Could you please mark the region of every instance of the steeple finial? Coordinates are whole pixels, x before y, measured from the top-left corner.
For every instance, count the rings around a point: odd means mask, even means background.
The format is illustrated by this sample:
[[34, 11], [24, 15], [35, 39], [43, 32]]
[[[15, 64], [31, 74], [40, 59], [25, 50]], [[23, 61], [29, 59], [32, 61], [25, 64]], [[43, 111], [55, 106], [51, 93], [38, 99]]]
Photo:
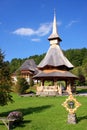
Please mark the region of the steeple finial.
[[56, 15], [55, 8], [54, 11], [54, 15], [53, 24], [52, 33], [48, 38], [49, 41], [54, 39], [58, 39], [59, 42], [62, 41], [58, 34], [57, 28], [57, 24]]

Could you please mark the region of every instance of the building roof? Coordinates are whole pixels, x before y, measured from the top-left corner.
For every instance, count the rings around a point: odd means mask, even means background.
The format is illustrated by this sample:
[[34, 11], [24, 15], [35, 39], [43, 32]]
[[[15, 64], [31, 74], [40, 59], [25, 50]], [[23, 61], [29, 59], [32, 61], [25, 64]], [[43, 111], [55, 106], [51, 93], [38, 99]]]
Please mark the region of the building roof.
[[[36, 65], [34, 60], [33, 59], [29, 59], [25, 61], [20, 67], [17, 71], [20, 70], [20, 71], [25, 71], [26, 74], [26, 71], [30, 71], [31, 73], [36, 74], [38, 73], [38, 70], [37, 65]], [[23, 73], [24, 72], [22, 72], [22, 73]]]
[[19, 70], [28, 70], [35, 71], [36, 67], [37, 67], [33, 59], [29, 59], [27, 60], [20, 66]]
[[63, 50], [61, 50], [59, 45], [55, 45], [53, 46], [54, 45], [50, 46], [50, 47], [45, 57], [40, 63], [38, 66], [39, 69], [41, 69], [47, 66], [59, 67], [64, 66], [68, 69], [72, 69], [74, 67], [64, 55], [62, 51]]
[[61, 40], [58, 33], [57, 28], [56, 16], [54, 12], [53, 28], [52, 33], [48, 39], [50, 42], [50, 47], [45, 57], [40, 63], [38, 66], [39, 69], [44, 69], [44, 67], [48, 66], [60, 68], [65, 69], [66, 67], [66, 70], [69, 70], [73, 68], [74, 67], [70, 62], [64, 55], [60, 47], [60, 44], [59, 44]]
[[13, 76], [17, 75], [17, 72], [20, 71], [23, 73], [29, 73], [34, 74], [34, 75], [38, 73], [38, 70], [37, 65], [36, 65], [34, 60], [32, 59], [27, 59], [29, 60], [25, 60], [25, 61], [15, 72], [11, 75], [15, 75]]
[[65, 79], [70, 78], [68, 79], [72, 78], [77, 79], [79, 78], [70, 72], [68, 71], [61, 71], [57, 72], [59, 71], [56, 72], [56, 71], [48, 73], [47, 73], [40, 71], [38, 74], [33, 77], [33, 78], [37, 79], [44, 78], [50, 79], [48, 78], [54, 78], [63, 79], [63, 78]]

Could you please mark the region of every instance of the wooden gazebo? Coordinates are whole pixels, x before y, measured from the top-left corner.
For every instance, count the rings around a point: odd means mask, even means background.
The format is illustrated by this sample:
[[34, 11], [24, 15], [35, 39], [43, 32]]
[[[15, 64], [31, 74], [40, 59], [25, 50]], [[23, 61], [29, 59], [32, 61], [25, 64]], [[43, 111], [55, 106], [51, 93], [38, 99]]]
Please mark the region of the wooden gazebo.
[[[69, 94], [72, 90], [72, 92], [75, 92], [75, 89], [74, 82], [77, 78], [77, 76], [76, 76], [69, 71], [74, 67], [70, 62], [64, 55], [60, 47], [60, 42], [62, 41], [58, 34], [57, 28], [56, 15], [54, 14], [53, 26], [53, 30], [51, 35], [48, 38], [48, 39], [50, 42], [50, 47], [46, 55], [43, 60], [42, 60], [38, 66], [39, 72], [38, 74], [33, 77], [33, 78], [41, 81], [41, 85], [39, 88], [37, 85], [37, 94], [40, 95], [49, 95], [62, 94], [62, 90], [60, 86], [56, 83], [59, 81], [65, 81], [65, 89]], [[47, 80], [54, 82], [52, 86], [45, 86], [44, 83]]]

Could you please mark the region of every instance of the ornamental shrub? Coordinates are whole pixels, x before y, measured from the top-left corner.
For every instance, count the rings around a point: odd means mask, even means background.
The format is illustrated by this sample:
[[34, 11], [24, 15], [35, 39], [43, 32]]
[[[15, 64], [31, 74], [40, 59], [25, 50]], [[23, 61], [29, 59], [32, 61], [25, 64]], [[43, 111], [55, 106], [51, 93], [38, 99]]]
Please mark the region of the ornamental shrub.
[[30, 87], [28, 83], [25, 78], [18, 78], [17, 84], [16, 85], [17, 89], [17, 93], [21, 94], [25, 94], [27, 89]]
[[23, 121], [23, 116], [22, 112], [18, 111], [13, 111], [12, 113], [11, 111], [7, 117], [7, 119], [15, 119], [14, 123], [19, 123]]

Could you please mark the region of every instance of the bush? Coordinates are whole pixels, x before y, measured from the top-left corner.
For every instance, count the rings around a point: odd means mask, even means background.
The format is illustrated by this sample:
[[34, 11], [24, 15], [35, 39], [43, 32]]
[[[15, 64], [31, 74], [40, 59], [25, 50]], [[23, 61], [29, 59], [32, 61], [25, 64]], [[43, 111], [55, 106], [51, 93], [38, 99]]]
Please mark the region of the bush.
[[12, 113], [11, 111], [7, 117], [7, 119], [15, 119], [15, 121], [13, 122], [20, 123], [22, 120], [23, 122], [23, 116], [22, 112], [18, 111], [13, 111]]
[[34, 86], [34, 82], [32, 78], [30, 78], [30, 87]]
[[[10, 94], [10, 92], [8, 92], [0, 90], [0, 105], [2, 106], [7, 105], [10, 100], [11, 104], [13, 102], [12, 97]], [[3, 87], [3, 86], [0, 86], [0, 88]], [[4, 86], [4, 87], [5, 87], [6, 86]]]
[[29, 87], [29, 85], [27, 81], [25, 81], [27, 80], [23, 78], [19, 78], [17, 82], [16, 88], [17, 86], [17, 91], [19, 94], [23, 94], [27, 92], [26, 91]]

